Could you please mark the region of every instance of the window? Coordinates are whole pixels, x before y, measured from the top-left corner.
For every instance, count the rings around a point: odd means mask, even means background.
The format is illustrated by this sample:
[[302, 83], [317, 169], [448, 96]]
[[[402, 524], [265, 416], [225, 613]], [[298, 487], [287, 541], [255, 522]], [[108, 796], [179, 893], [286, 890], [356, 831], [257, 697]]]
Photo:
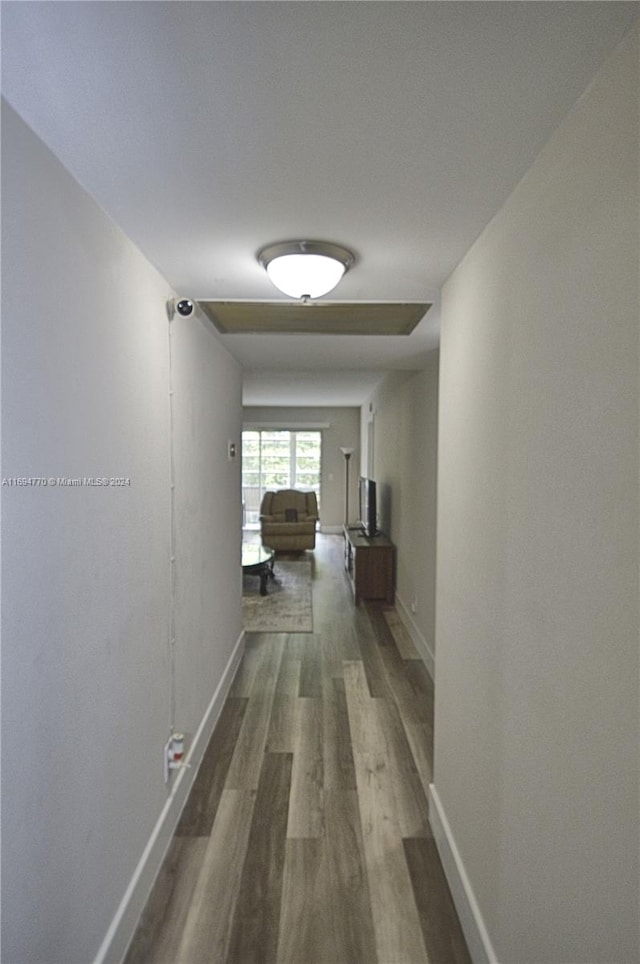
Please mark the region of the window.
[[315, 492], [320, 504], [321, 436], [321, 431], [247, 430], [242, 432], [242, 496], [245, 512], [244, 524], [257, 525], [259, 521], [259, 508], [265, 491], [286, 488], [292, 488]]

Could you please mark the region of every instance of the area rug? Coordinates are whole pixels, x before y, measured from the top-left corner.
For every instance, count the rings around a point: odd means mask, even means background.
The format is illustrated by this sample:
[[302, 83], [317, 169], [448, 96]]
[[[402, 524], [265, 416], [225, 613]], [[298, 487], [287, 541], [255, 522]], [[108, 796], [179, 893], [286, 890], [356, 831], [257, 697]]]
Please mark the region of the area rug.
[[245, 630], [254, 632], [275, 632], [296, 633], [313, 631], [311, 580], [311, 563], [307, 561], [280, 561], [276, 559], [274, 569], [274, 579], [268, 578], [266, 597], [259, 594], [259, 577], [248, 575], [243, 576], [243, 626]]

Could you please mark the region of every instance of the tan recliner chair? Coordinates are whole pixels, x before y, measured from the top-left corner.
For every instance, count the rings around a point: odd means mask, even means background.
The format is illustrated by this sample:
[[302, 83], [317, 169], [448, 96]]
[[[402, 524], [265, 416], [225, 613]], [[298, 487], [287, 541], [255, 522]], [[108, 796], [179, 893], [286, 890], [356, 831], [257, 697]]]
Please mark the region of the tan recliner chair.
[[318, 514], [317, 500], [314, 492], [304, 492], [290, 489], [274, 491], [269, 491], [264, 494], [260, 511], [261, 535], [263, 545], [278, 550], [300, 551], [315, 548], [315, 537]]

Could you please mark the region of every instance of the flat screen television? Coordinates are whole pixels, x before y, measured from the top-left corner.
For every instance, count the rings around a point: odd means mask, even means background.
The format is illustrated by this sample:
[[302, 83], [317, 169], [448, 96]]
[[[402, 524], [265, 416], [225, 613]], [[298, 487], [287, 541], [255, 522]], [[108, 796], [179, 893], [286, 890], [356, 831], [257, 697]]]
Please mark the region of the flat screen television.
[[377, 516], [376, 482], [370, 478], [360, 477], [359, 482], [359, 521], [366, 536], [370, 538], [374, 536], [378, 533]]

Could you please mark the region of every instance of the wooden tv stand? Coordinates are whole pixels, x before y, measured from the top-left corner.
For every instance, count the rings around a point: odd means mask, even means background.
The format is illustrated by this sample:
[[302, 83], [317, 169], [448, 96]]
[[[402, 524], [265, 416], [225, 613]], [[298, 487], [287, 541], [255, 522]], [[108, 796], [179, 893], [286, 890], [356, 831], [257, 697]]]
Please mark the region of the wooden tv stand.
[[380, 535], [370, 538], [364, 535], [360, 528], [344, 526], [343, 530], [345, 546], [345, 568], [351, 584], [356, 606], [362, 599], [383, 600], [392, 606], [394, 602], [394, 578], [395, 546], [386, 536]]

